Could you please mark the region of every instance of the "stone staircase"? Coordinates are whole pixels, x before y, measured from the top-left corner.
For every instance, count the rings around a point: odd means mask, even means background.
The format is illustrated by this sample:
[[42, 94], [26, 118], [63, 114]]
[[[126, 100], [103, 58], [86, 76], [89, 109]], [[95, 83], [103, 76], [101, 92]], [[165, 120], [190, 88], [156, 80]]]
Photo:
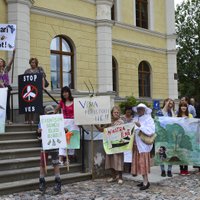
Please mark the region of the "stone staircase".
[[[16, 192], [24, 191], [38, 188], [39, 173], [40, 149], [40, 141], [36, 137], [36, 131], [35, 131], [37, 127], [33, 125], [14, 124], [6, 127], [6, 133], [0, 134], [0, 195], [5, 194], [10, 194]], [[70, 169], [68, 173], [66, 167], [60, 167], [61, 174], [62, 184], [65, 184], [80, 181], [91, 179], [92, 177], [91, 173], [81, 173], [81, 165], [78, 161], [78, 163], [70, 164]], [[53, 168], [49, 161], [48, 168], [48, 173], [46, 177], [47, 185], [49, 186], [54, 184]]]

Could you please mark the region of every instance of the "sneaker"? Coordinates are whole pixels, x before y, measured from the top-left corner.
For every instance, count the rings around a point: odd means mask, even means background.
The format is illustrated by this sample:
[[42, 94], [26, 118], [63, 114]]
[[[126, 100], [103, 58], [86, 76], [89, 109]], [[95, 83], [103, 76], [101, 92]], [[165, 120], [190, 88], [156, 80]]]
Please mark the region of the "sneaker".
[[55, 195], [61, 192], [61, 180], [58, 176], [56, 179], [55, 177], [55, 182], [54, 189], [53, 187], [54, 193]]
[[185, 175], [186, 175], [184, 170], [181, 170], [180, 173], [180, 175], [184, 176]]
[[164, 171], [162, 171], [161, 174], [162, 177], [166, 177], [166, 172]]
[[45, 192], [46, 188], [46, 182], [44, 178], [40, 178], [39, 181], [39, 189], [41, 192]]
[[168, 177], [172, 177], [173, 176], [171, 171], [167, 171], [167, 175]]
[[185, 170], [185, 175], [190, 175], [188, 171], [189, 170]]

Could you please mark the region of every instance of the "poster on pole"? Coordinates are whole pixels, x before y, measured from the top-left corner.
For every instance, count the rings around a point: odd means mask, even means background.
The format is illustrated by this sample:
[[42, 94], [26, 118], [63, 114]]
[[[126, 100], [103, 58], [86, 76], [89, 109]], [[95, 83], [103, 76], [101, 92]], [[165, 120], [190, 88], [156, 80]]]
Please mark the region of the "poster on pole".
[[113, 154], [125, 152], [131, 150], [132, 150], [133, 144], [134, 134], [134, 130], [135, 124], [133, 123], [126, 123], [128, 124], [123, 124], [106, 128], [104, 129], [104, 133], [103, 144], [106, 154]]
[[7, 51], [13, 51], [13, 50], [15, 47], [16, 29], [16, 25], [14, 24], [0, 24], [0, 50]]
[[20, 75], [18, 76], [19, 94], [18, 96], [19, 100], [19, 112], [20, 114], [29, 113], [43, 113], [43, 94], [42, 89], [43, 91], [42, 84], [42, 78], [43, 78], [42, 74], [37, 73], [35, 74], [26, 74]]
[[40, 123], [42, 131], [42, 144], [43, 150], [48, 150], [62, 148], [66, 148], [67, 144], [66, 145], [66, 140], [64, 128], [64, 122], [63, 115], [61, 114], [52, 114], [50, 115], [41, 115], [40, 118]]
[[155, 164], [161, 165], [161, 163], [171, 165], [187, 165], [200, 166], [200, 119], [194, 118], [190, 118], [168, 117], [158, 117], [155, 121], [156, 127], [156, 131], [157, 135], [155, 143], [156, 156], [155, 157]]
[[94, 97], [74, 98], [74, 114], [75, 124], [78, 125], [82, 125], [101, 124], [107, 124], [111, 123], [111, 101], [109, 96], [98, 96]]
[[75, 124], [74, 119], [64, 119], [64, 127], [68, 129], [68, 132], [66, 133], [67, 149], [80, 149], [80, 132], [79, 127]]
[[5, 127], [6, 113], [7, 97], [7, 92], [8, 88], [7, 87], [5, 88], [0, 88], [0, 98], [1, 96], [0, 101], [0, 133], [5, 133]]

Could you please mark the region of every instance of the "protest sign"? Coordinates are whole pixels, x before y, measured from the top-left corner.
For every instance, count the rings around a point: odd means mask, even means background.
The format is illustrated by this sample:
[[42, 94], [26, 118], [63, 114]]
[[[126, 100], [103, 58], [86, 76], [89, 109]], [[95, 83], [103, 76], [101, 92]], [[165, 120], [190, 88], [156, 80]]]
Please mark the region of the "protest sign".
[[16, 25], [14, 24], [0, 24], [0, 50], [8, 51], [12, 51], [15, 47], [15, 43], [16, 31]]
[[133, 145], [134, 133], [134, 128], [135, 124], [133, 123], [126, 123], [128, 124], [123, 124], [106, 128], [104, 129], [104, 133], [103, 144], [106, 154], [112, 154], [125, 152], [129, 150], [132, 150]]
[[[190, 118], [159, 117], [155, 120], [156, 126], [156, 131], [157, 135], [155, 145], [156, 154], [155, 159], [155, 164], [159, 164], [163, 163], [175, 165], [187, 165], [200, 166], [200, 119]], [[163, 148], [165, 150], [163, 153]]]
[[0, 133], [4, 133], [5, 131], [5, 126], [6, 112], [7, 96], [7, 92], [8, 88], [7, 87], [5, 88], [0, 88], [0, 98], [1, 96], [0, 101]]
[[38, 74], [27, 74], [19, 75], [18, 77], [19, 95], [18, 94], [19, 102], [19, 112], [20, 114], [29, 113], [43, 113], [43, 101], [42, 82], [42, 78], [43, 78], [42, 74], [36, 73]]
[[111, 107], [110, 97], [108, 96], [98, 96], [96, 97], [75, 98], [74, 101], [74, 114], [75, 124], [77, 125], [81, 125], [100, 124], [107, 124], [111, 123], [111, 111], [110, 107]]
[[66, 140], [64, 128], [64, 122], [63, 115], [61, 114], [55, 114], [53, 115], [42, 115], [40, 116], [40, 120], [42, 132], [42, 142], [43, 150], [48, 150], [62, 148], [66, 148]]
[[74, 119], [64, 119], [64, 127], [68, 129], [68, 132], [66, 134], [67, 145], [67, 149], [80, 149], [80, 134], [79, 127], [74, 123]]

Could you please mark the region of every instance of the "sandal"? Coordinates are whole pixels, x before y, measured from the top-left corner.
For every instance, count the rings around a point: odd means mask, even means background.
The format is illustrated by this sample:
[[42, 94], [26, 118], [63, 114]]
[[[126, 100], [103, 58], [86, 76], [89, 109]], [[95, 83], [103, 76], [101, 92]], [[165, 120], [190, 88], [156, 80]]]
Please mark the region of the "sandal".
[[107, 179], [107, 183], [115, 182], [117, 180], [116, 176], [115, 178], [111, 177], [112, 178]]
[[118, 184], [122, 185], [124, 182], [122, 179], [118, 179]]

